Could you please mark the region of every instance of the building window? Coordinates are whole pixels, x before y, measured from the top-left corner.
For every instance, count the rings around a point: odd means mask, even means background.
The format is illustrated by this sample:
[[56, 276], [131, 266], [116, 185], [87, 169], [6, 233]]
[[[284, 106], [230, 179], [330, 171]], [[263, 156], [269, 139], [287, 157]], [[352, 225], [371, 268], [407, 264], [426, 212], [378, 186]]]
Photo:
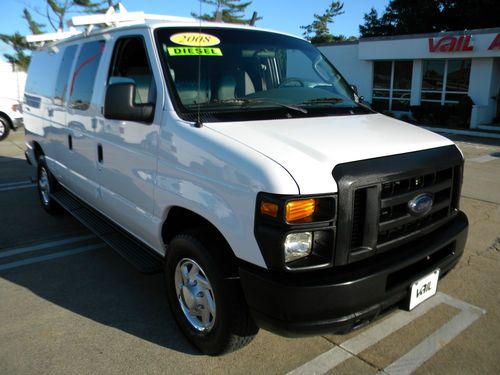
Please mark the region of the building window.
[[388, 110], [403, 111], [408, 111], [410, 104], [411, 86], [413, 65], [413, 61], [376, 61], [374, 64], [374, 79], [373, 84], [372, 107], [378, 111]]
[[453, 104], [457, 104], [461, 98], [468, 93], [471, 59], [458, 59], [456, 60], [425, 60], [423, 66], [423, 74], [421, 102], [435, 103], [438, 105]]

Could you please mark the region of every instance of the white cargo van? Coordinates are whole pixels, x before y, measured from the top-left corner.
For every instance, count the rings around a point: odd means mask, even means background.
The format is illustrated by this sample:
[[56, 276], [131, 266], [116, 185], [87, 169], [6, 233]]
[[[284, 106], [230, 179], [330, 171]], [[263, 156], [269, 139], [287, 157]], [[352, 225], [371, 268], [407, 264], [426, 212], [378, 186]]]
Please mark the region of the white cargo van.
[[50, 213], [66, 209], [143, 272], [164, 271], [168, 303], [181, 330], [202, 352], [216, 356], [247, 344], [260, 327], [288, 336], [350, 331], [364, 325], [394, 307], [412, 308], [435, 294], [439, 279], [455, 266], [463, 252], [468, 226], [467, 217], [458, 209], [464, 159], [455, 145], [446, 138], [374, 112], [363, 104], [332, 64], [311, 44], [299, 38], [256, 28], [155, 17], [155, 21], [146, 20], [99, 29], [45, 45], [33, 54], [26, 87], [25, 112], [28, 162], [38, 167], [38, 185], [42, 206]]

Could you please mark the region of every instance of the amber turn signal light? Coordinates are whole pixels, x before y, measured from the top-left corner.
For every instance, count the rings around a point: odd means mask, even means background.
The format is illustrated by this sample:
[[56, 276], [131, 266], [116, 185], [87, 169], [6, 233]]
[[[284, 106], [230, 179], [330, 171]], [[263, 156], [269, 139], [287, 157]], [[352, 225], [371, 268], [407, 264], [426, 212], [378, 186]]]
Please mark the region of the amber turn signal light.
[[278, 205], [275, 203], [268, 202], [262, 201], [260, 204], [260, 213], [263, 215], [272, 216], [270, 217], [276, 218], [278, 214]]
[[306, 199], [304, 200], [289, 201], [286, 205], [285, 210], [285, 218], [287, 222], [293, 222], [298, 221], [304, 219], [308, 217], [312, 217], [316, 209], [316, 199]]

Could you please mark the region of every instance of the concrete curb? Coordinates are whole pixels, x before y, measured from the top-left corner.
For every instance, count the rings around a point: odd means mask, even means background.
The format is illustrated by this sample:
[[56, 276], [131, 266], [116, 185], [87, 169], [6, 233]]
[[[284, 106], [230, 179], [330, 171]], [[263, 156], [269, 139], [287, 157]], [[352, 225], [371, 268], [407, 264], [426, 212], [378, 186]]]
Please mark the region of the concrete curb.
[[477, 137], [486, 138], [500, 139], [500, 133], [497, 134], [493, 133], [477, 131], [467, 130], [450, 129], [446, 128], [440, 128], [425, 126], [421, 126], [422, 128], [439, 133], [443, 133], [461, 135]]

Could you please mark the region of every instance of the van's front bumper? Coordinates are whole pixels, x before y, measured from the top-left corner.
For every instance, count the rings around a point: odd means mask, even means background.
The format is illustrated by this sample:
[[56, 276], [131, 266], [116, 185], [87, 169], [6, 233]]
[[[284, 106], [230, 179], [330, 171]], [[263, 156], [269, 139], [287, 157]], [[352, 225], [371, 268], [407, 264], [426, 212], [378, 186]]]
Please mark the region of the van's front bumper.
[[382, 313], [405, 302], [409, 295], [409, 289], [412, 282], [439, 268], [441, 278], [457, 264], [464, 250], [468, 227], [468, 221], [464, 212], [459, 212], [452, 220], [432, 233], [387, 254], [326, 271], [307, 272], [293, 275], [277, 274], [247, 266], [239, 267], [242, 286], [246, 299], [256, 321], [260, 327], [285, 336], [298, 336], [327, 333], [344, 333], [361, 326], [376, 318]]

